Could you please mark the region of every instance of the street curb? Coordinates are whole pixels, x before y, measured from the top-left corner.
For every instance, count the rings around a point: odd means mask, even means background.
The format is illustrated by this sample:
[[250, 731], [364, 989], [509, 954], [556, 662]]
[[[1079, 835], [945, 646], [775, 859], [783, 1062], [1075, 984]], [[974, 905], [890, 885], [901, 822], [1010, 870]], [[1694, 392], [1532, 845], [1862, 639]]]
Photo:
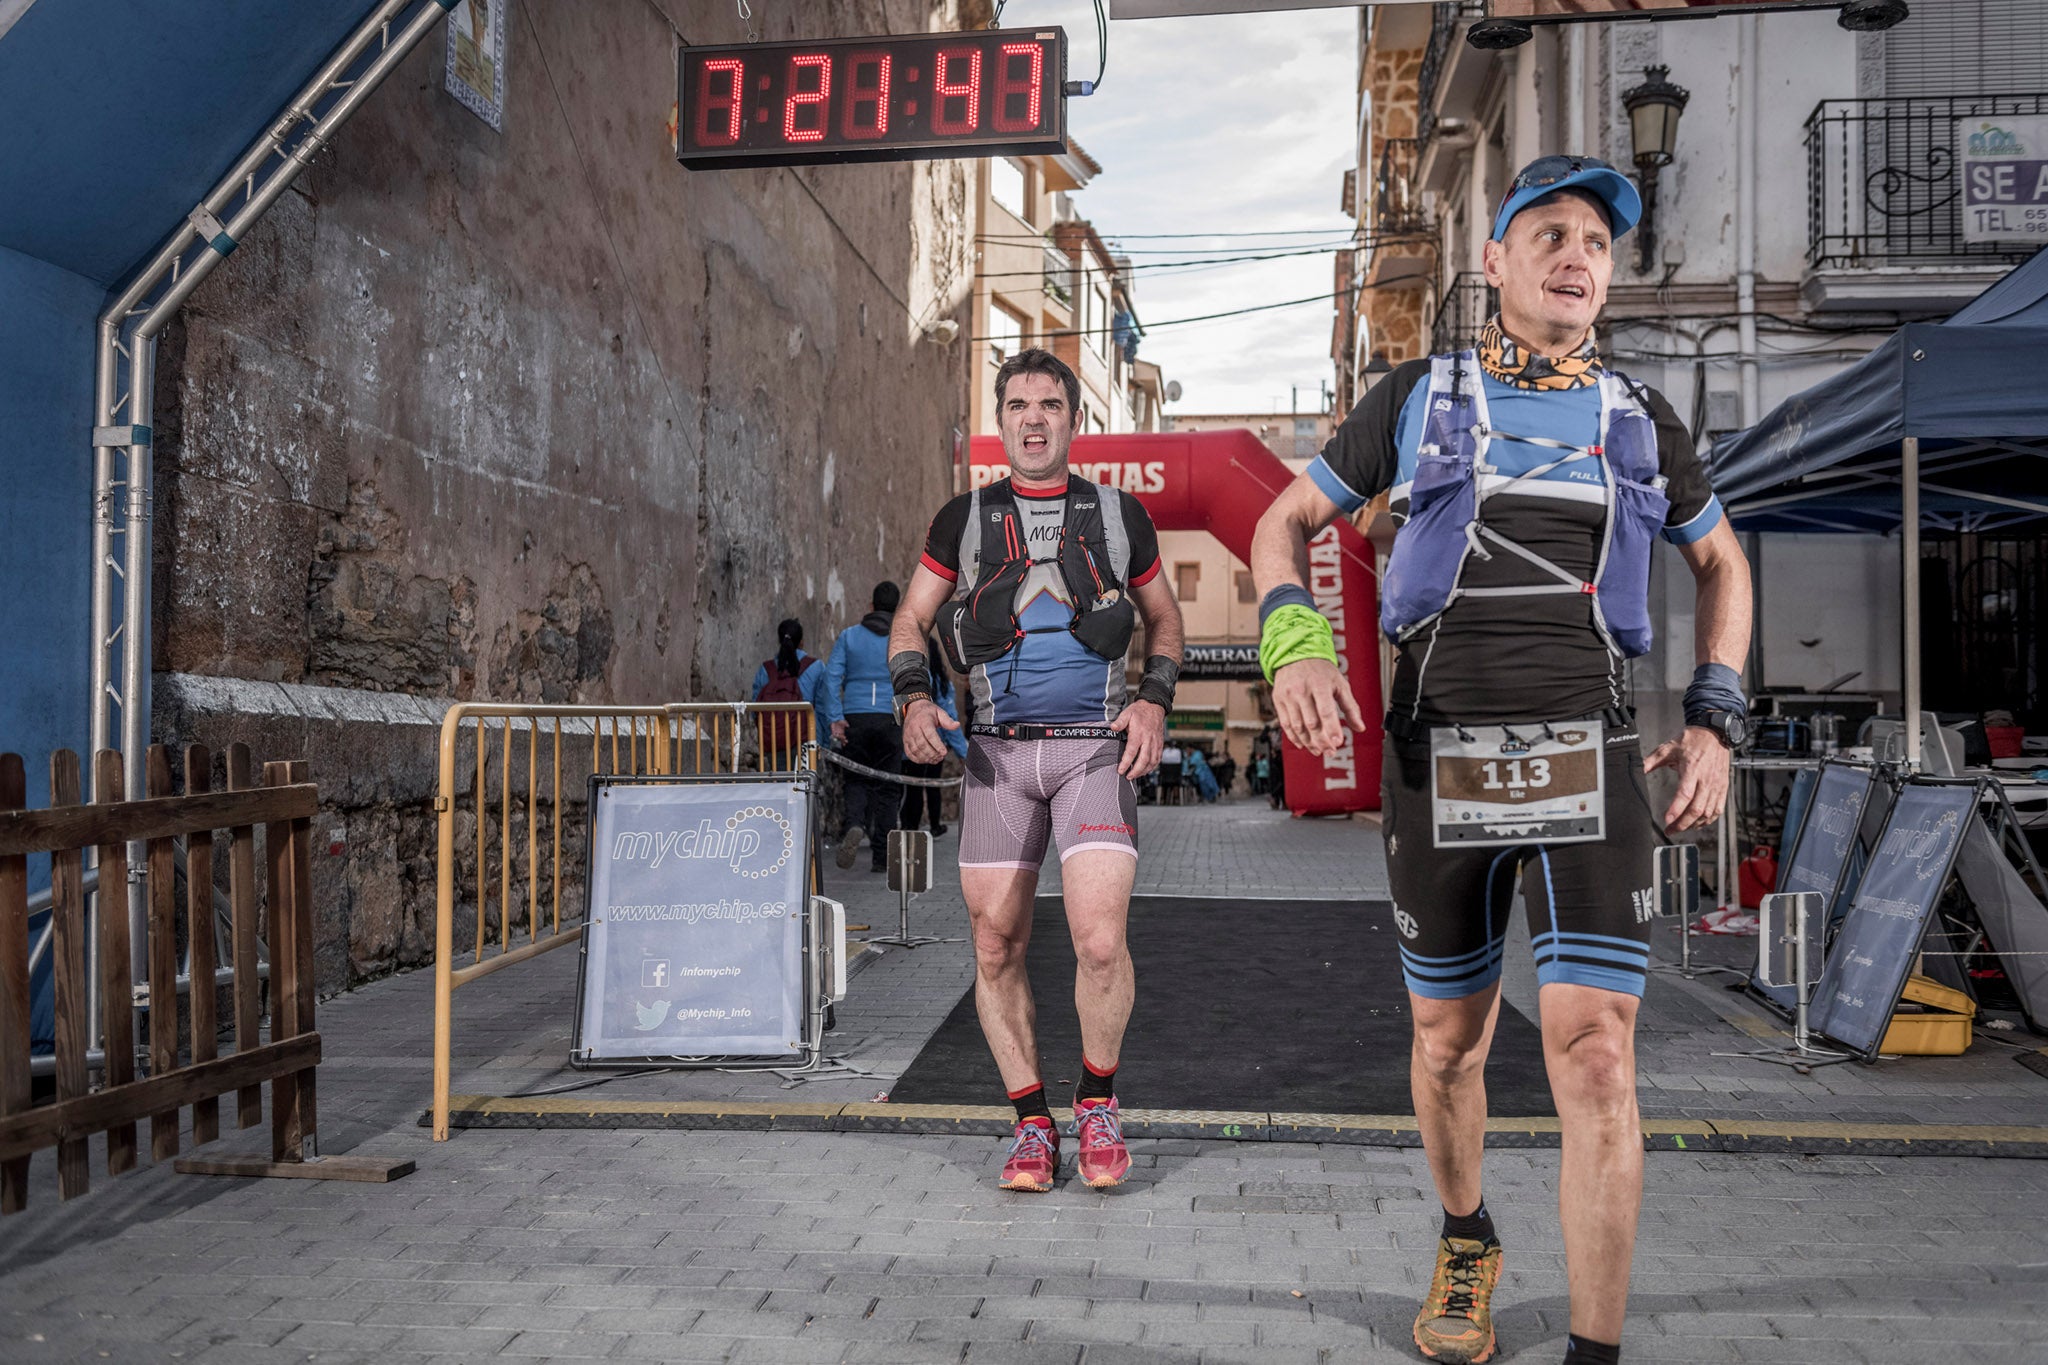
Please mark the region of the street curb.
[[[1016, 1118], [1009, 1107], [837, 1102], [678, 1101], [610, 1100], [574, 1096], [503, 1097], [452, 1095], [449, 1126], [461, 1129], [659, 1129], [1008, 1137]], [[1870, 1124], [1732, 1119], [1650, 1120], [1642, 1123], [1646, 1152], [2048, 1159], [2048, 1128], [1981, 1125]], [[1422, 1145], [1415, 1118], [1409, 1115], [1349, 1115], [1291, 1112], [1132, 1109], [1122, 1112], [1124, 1133], [1129, 1138], [1332, 1144], [1416, 1149]], [[1489, 1118], [1485, 1145], [1499, 1149], [1556, 1149], [1561, 1143], [1561, 1121], [1555, 1117]], [[420, 1126], [431, 1126], [431, 1112], [421, 1114]]]

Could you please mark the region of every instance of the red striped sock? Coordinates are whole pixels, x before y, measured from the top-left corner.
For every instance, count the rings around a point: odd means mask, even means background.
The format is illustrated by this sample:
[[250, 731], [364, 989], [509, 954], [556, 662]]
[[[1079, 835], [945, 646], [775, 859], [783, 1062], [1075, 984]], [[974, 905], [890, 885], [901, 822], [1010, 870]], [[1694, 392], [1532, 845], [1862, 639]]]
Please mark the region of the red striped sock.
[[1077, 1087], [1075, 1103], [1080, 1106], [1107, 1101], [1113, 1097], [1116, 1068], [1102, 1069], [1084, 1056], [1084, 1075]]
[[1052, 1128], [1053, 1124], [1043, 1082], [1035, 1082], [1026, 1088], [1006, 1093], [1015, 1107], [1019, 1122], [1041, 1120], [1044, 1127]]

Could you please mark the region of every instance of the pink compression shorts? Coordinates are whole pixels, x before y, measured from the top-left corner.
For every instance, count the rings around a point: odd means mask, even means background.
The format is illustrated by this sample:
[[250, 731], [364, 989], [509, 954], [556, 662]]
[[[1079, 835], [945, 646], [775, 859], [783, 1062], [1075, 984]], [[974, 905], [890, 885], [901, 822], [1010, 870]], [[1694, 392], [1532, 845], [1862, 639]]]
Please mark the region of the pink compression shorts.
[[980, 735], [970, 737], [962, 799], [960, 867], [1039, 869], [1050, 841], [1056, 841], [1062, 862], [1079, 852], [1106, 848], [1136, 857], [1136, 793], [1133, 784], [1116, 771], [1124, 746], [1116, 739], [1008, 739]]

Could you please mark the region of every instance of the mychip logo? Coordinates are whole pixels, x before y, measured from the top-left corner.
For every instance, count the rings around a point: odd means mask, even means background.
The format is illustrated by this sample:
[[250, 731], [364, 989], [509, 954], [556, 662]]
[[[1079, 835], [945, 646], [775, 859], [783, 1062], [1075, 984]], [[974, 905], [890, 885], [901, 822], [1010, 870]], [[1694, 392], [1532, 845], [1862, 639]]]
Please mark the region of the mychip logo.
[[619, 832], [615, 837], [611, 856], [615, 862], [643, 862], [651, 869], [660, 867], [669, 860], [726, 862], [734, 873], [748, 879], [763, 879], [780, 871], [793, 857], [794, 837], [791, 825], [781, 813], [763, 804], [735, 811], [720, 827], [707, 818], [694, 829]]

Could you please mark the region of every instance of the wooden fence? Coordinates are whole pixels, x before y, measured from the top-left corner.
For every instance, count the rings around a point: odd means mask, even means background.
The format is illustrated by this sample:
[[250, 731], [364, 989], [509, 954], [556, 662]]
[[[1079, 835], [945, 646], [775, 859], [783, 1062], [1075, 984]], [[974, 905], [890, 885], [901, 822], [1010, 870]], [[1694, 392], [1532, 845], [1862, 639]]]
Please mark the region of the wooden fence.
[[[305, 762], [268, 762], [256, 784], [247, 747], [236, 743], [226, 755], [227, 790], [211, 791], [211, 754], [195, 744], [184, 751], [185, 795], [175, 795], [169, 755], [161, 745], [148, 751], [148, 799], [122, 801], [122, 757], [110, 749], [95, 755], [97, 801], [82, 804], [81, 764], [75, 753], [60, 750], [50, 758], [50, 808], [29, 810], [21, 757], [0, 753], [0, 1214], [26, 1207], [31, 1154], [55, 1147], [59, 1195], [68, 1200], [89, 1188], [88, 1137], [105, 1132], [108, 1175], [120, 1175], [138, 1163], [138, 1122], [147, 1120], [152, 1161], [179, 1156], [182, 1108], [191, 1107], [192, 1144], [203, 1147], [221, 1135], [221, 1097], [232, 1094], [237, 1128], [261, 1124], [263, 1083], [271, 1085], [270, 1157], [190, 1157], [175, 1163], [185, 1173], [389, 1180], [410, 1171], [411, 1163], [365, 1158], [305, 1159], [316, 1130], [316, 1072], [321, 1042], [314, 1026], [310, 823], [318, 801]], [[33, 1102], [27, 890], [30, 857], [50, 858], [52, 967], [55, 1010], [55, 1093], [46, 1103]], [[143, 844], [146, 899], [147, 1075], [139, 1079], [127, 896], [130, 843]], [[224, 830], [227, 891], [231, 909], [232, 1053], [218, 1055], [215, 981], [222, 954], [215, 935], [215, 847]], [[180, 1039], [177, 944], [182, 921], [189, 960], [190, 1038]], [[268, 1042], [263, 1041], [258, 942], [267, 927], [271, 964]], [[91, 915], [84, 887], [84, 853], [96, 848], [103, 910]], [[92, 1019], [86, 983], [88, 932], [95, 936], [100, 1018]], [[105, 1050], [101, 1086], [92, 1087], [87, 1057], [97, 1037]], [[258, 826], [268, 875], [258, 883]], [[181, 839], [186, 895], [176, 895]]]

